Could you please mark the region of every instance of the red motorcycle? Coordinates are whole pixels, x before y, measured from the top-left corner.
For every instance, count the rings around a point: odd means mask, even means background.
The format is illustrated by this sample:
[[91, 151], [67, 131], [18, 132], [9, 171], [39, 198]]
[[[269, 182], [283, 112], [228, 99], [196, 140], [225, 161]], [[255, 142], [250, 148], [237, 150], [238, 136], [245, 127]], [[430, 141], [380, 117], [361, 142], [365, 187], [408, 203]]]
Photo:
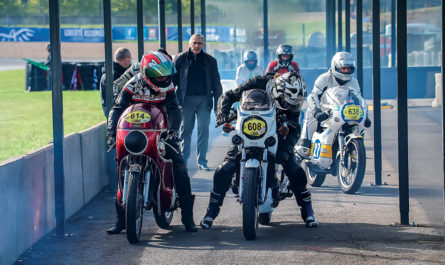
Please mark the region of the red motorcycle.
[[144, 211], [153, 209], [153, 213], [158, 226], [165, 229], [170, 225], [173, 215], [173, 211], [179, 207], [174, 185], [172, 161], [166, 158], [166, 143], [164, 139], [167, 132], [167, 115], [158, 107], [151, 105], [140, 103], [129, 106], [120, 117], [117, 127], [116, 141], [119, 185], [117, 198], [122, 204], [125, 211], [127, 240], [131, 243], [136, 243], [140, 240]]

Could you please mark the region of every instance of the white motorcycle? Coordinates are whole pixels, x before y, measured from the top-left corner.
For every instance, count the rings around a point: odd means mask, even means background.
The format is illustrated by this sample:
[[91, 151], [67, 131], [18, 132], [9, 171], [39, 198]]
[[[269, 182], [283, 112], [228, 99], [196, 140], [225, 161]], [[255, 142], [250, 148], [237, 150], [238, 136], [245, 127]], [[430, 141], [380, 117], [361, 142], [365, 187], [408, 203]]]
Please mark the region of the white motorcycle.
[[367, 105], [363, 98], [349, 87], [333, 87], [326, 90], [320, 101], [320, 106], [322, 111], [329, 114], [329, 118], [320, 123], [312, 138], [311, 155], [305, 161], [308, 182], [311, 186], [318, 187], [322, 185], [327, 174], [337, 176], [338, 183], [342, 191], [348, 194], [353, 194], [359, 189], [363, 181], [366, 165], [366, 152], [363, 139], [364, 135], [364, 124], [367, 117]]
[[239, 196], [238, 201], [242, 204], [243, 220], [243, 231], [244, 237], [248, 240], [256, 239], [256, 232], [259, 218], [270, 217], [270, 213], [259, 213], [259, 207], [267, 201], [271, 201], [271, 192], [266, 192], [266, 185], [268, 162], [268, 153], [275, 155], [277, 148], [278, 139], [276, 132], [276, 109], [270, 97], [265, 90], [257, 89], [252, 89], [247, 91], [243, 92], [240, 102], [237, 108], [237, 114], [232, 116], [228, 122], [236, 119], [236, 123], [235, 128], [231, 127], [230, 123], [226, 123], [223, 128], [226, 133], [234, 130], [235, 134], [232, 138], [232, 143], [237, 146], [241, 152], [240, 171]]

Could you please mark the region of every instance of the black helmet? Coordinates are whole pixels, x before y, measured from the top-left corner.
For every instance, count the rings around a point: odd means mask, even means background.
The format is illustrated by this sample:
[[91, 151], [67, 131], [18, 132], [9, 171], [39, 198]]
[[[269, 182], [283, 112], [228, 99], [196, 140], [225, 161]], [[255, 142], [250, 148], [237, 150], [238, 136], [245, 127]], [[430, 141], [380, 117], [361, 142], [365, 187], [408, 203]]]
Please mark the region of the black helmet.
[[[249, 70], [254, 70], [256, 68], [258, 60], [257, 55], [253, 50], [249, 50], [251, 51], [247, 51], [244, 53], [243, 60], [246, 66]], [[248, 61], [254, 61], [254, 64], [249, 64]]]
[[[283, 44], [279, 46], [276, 51], [277, 58], [279, 63], [284, 66], [287, 66], [292, 62], [293, 58], [293, 50], [291, 46], [286, 44]], [[290, 55], [289, 59], [288, 60], [284, 60], [280, 57], [283, 55]]]

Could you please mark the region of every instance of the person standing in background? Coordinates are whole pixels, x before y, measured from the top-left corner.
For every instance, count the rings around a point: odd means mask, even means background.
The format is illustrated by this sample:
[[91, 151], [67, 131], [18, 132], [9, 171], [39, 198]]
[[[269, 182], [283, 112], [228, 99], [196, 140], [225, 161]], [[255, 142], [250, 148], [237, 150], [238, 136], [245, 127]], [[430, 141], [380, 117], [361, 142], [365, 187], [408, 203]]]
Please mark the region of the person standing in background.
[[198, 133], [197, 146], [197, 161], [199, 169], [209, 171], [206, 156], [208, 149], [209, 128], [210, 122], [210, 115], [213, 107], [215, 114], [218, 100], [222, 93], [222, 88], [216, 59], [210, 55], [203, 51], [205, 40], [203, 35], [199, 34], [193, 34], [190, 39], [188, 50], [178, 55], [175, 59], [175, 64], [177, 72], [173, 76], [173, 81], [177, 88], [177, 92], [179, 103], [182, 107], [183, 111], [183, 122], [181, 128], [181, 138], [183, 139], [182, 150], [183, 156], [186, 163], [190, 155], [191, 138], [195, 123], [195, 117], [197, 120], [197, 129]]
[[[127, 48], [119, 47], [115, 52], [115, 59], [113, 62], [113, 82], [117, 79], [130, 67], [131, 63], [131, 53]], [[108, 116], [106, 105], [106, 76], [104, 68], [103, 70], [103, 74], [101, 78], [100, 85], [101, 102], [103, 110], [105, 117], [109, 117]]]
[[47, 59], [45, 63], [45, 66], [48, 66], [47, 73], [47, 90], [51, 90], [52, 77], [51, 66], [51, 45], [49, 42], [46, 46], [46, 49], [48, 53]]
[[256, 53], [252, 50], [245, 52], [243, 58], [244, 63], [237, 68], [235, 81], [237, 86], [241, 86], [240, 85], [254, 76], [260, 75], [264, 74], [262, 69], [258, 64], [258, 58]]

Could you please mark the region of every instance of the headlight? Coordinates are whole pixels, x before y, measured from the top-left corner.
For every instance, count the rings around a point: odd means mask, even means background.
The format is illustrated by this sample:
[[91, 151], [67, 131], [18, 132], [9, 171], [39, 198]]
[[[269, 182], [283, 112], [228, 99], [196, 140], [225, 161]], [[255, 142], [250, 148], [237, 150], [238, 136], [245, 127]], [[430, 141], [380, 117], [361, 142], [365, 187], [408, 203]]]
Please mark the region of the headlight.
[[132, 154], [137, 155], [142, 154], [145, 150], [147, 147], [148, 141], [146, 136], [143, 132], [137, 131], [131, 131], [125, 136], [124, 141], [124, 145], [127, 151]]
[[252, 116], [243, 121], [242, 131], [246, 136], [247, 138], [253, 140], [261, 138], [267, 131], [267, 124], [264, 119], [258, 116]]

